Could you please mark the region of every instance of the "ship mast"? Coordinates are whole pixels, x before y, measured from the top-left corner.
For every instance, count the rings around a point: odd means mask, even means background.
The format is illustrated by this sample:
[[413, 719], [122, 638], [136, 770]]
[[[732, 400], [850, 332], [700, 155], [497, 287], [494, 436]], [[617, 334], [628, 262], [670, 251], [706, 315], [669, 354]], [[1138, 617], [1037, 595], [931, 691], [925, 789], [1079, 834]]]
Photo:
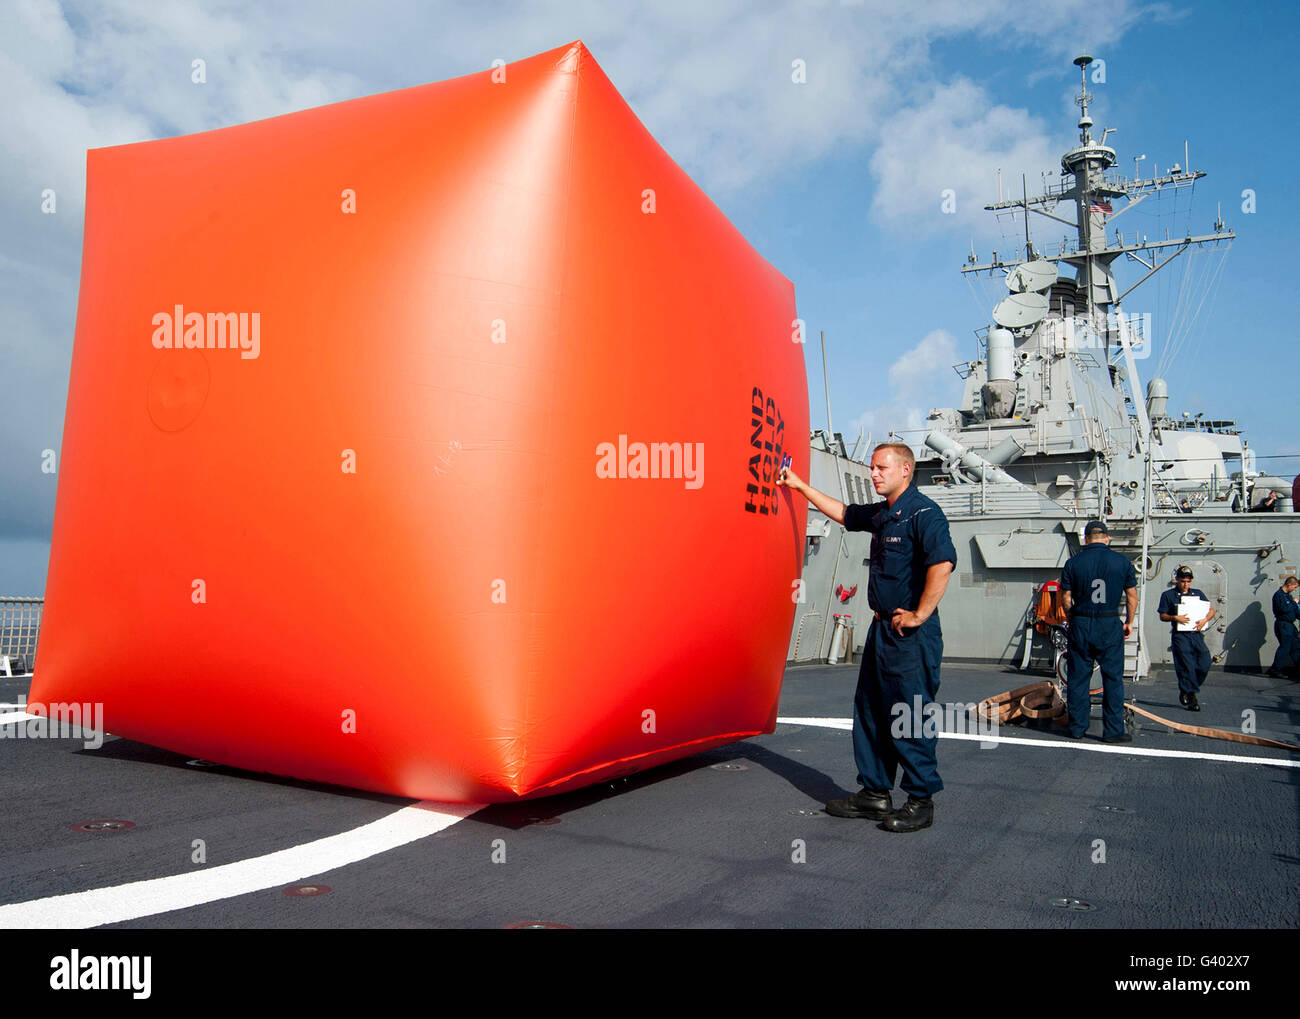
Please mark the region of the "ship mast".
[[[1194, 185], [1205, 173], [1174, 164], [1164, 173], [1138, 178], [1136, 161], [1132, 178], [1115, 173], [1116, 150], [1105, 143], [1113, 128], [1107, 128], [1098, 141], [1092, 134], [1087, 73], [1093, 58], [1084, 54], [1073, 61], [1080, 70], [1081, 88], [1075, 99], [1080, 109], [1078, 144], [1061, 157], [1062, 180], [1055, 187], [1044, 182], [1043, 193], [1030, 198], [1022, 176], [1022, 197], [984, 206], [989, 211], [1020, 210], [1025, 218], [1025, 248], [1014, 256], [980, 263], [973, 252], [962, 274], [1005, 274], [1015, 304], [1017, 291], [1041, 290], [1055, 268], [1061, 286], [1074, 295], [1073, 339], [1063, 348], [1054, 346], [1039, 358], [1060, 358], [1063, 351], [1089, 346], [1103, 353], [1120, 414], [1124, 411], [1123, 379], [1127, 381], [1134, 422], [1132, 437], [1143, 458], [1140, 568], [1138, 626], [1139, 664], [1144, 644], [1145, 592], [1152, 506], [1153, 432], [1138, 378], [1134, 346], [1153, 341], [1128, 321], [1120, 308], [1125, 297], [1186, 250], [1233, 241], [1236, 235], [1217, 218], [1210, 234], [1151, 240], [1136, 233], [1129, 240], [1113, 224], [1152, 194]], [[1055, 254], [1035, 249], [1029, 227], [1031, 212], [1074, 229], [1073, 243], [1066, 237]], [[1018, 320], [1013, 313], [999, 312], [1007, 302], [993, 310], [997, 324], [1028, 338], [1046, 309], [1040, 301], [1025, 300], [1028, 311]], [[1115, 278], [1114, 263], [1121, 258], [1138, 261], [1146, 273], [1121, 292]], [[1099, 427], [1097, 452], [1116, 452], [1113, 439], [1102, 440]], [[1113, 349], [1122, 355], [1123, 367], [1111, 361]], [[1073, 281], [1062, 271], [1066, 265], [1075, 270]], [[992, 365], [994, 331], [990, 331], [989, 348]], [[1059, 214], [1073, 205], [1074, 218]], [[1104, 499], [1101, 516], [1111, 515]]]
[[[1211, 233], [1181, 238], [1149, 240], [1136, 234], [1128, 241], [1117, 228], [1109, 240], [1106, 233], [1123, 215], [1151, 195], [1162, 191], [1190, 186], [1207, 174], [1174, 164], [1166, 173], [1145, 178], [1122, 176], [1111, 171], [1118, 161], [1115, 150], [1103, 142], [1112, 129], [1106, 129], [1100, 142], [1092, 137], [1093, 121], [1088, 111], [1087, 69], [1093, 58], [1084, 54], [1073, 61], [1080, 69], [1082, 88], [1075, 100], [1080, 107], [1079, 144], [1061, 157], [1061, 169], [1072, 181], [1046, 187], [1042, 194], [985, 205], [987, 211], [1023, 210], [1026, 221], [1026, 250], [1023, 257], [998, 258], [982, 263], [971, 257], [962, 274], [1005, 274], [1024, 262], [1045, 256], [1029, 242], [1029, 212], [1073, 228], [1076, 236], [1074, 248], [1063, 244], [1058, 254], [1047, 258], [1074, 267], [1085, 321], [1104, 342], [1107, 352], [1119, 341], [1110, 312], [1131, 292], [1188, 248], [1233, 241], [1236, 235], [1217, 220]], [[1137, 282], [1120, 292], [1111, 267], [1121, 256], [1136, 259], [1147, 271]], [[1075, 215], [1072, 220], [1055, 213], [1059, 205], [1073, 204]], [[1123, 198], [1126, 204], [1116, 211], [1112, 202]]]
[[[1055, 186], [1045, 185], [1043, 193], [1030, 198], [1023, 186], [1021, 199], [1001, 200], [984, 208], [995, 213], [1019, 208], [1025, 217], [1025, 257], [999, 258], [996, 250], [992, 261], [981, 263], [973, 253], [961, 270], [963, 274], [1007, 274], [1029, 261], [1075, 269], [1076, 301], [1075, 326], [1086, 334], [1079, 340], [1086, 346], [1091, 336], [1109, 364], [1114, 347], [1122, 351], [1133, 405], [1140, 426], [1138, 440], [1144, 448], [1149, 446], [1150, 427], [1140, 389], [1131, 344], [1150, 344], [1152, 337], [1131, 334], [1131, 324], [1126, 331], [1119, 308], [1125, 297], [1188, 249], [1233, 241], [1236, 236], [1217, 218], [1210, 234], [1151, 240], [1135, 233], [1129, 241], [1118, 228], [1108, 240], [1107, 229], [1152, 194], [1194, 185], [1206, 172], [1185, 169], [1176, 163], [1165, 173], [1139, 179], [1126, 177], [1115, 173], [1116, 151], [1104, 142], [1114, 128], [1106, 128], [1100, 142], [1092, 137], [1093, 122], [1088, 109], [1087, 69], [1093, 60], [1084, 54], [1073, 61], [1080, 68], [1081, 88], [1075, 99], [1080, 108], [1078, 145], [1061, 156], [1062, 182]], [[1075, 229], [1073, 246], [1066, 240], [1054, 256], [1036, 249], [1029, 234], [1030, 212]], [[1112, 266], [1120, 257], [1135, 260], [1147, 271], [1134, 283], [1120, 292]], [[1073, 205], [1073, 220], [1056, 213], [1060, 205]], [[1123, 198], [1123, 206], [1116, 210], [1113, 202]]]

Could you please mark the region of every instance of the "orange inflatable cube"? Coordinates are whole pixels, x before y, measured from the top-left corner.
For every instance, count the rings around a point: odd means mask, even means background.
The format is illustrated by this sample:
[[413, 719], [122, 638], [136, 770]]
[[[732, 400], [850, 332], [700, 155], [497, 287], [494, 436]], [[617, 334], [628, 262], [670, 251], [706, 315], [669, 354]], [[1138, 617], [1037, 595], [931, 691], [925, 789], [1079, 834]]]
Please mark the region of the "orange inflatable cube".
[[45, 606], [31, 701], [101, 702], [109, 732], [227, 765], [416, 798], [479, 803], [556, 793], [773, 729], [803, 552], [806, 505], [772, 483], [783, 453], [807, 470], [808, 395], [792, 287], [749, 244], [644, 129], [580, 42], [490, 71], [206, 133], [89, 152], [82, 277]]

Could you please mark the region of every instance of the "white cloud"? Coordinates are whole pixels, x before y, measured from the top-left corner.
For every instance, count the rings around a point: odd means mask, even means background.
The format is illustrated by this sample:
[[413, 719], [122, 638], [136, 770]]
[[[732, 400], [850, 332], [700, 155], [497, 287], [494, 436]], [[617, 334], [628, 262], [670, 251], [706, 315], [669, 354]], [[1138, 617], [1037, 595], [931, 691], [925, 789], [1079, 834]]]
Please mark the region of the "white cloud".
[[892, 363], [887, 374], [890, 389], [881, 402], [861, 413], [850, 422], [847, 437], [851, 443], [860, 430], [870, 435], [872, 445], [887, 440], [890, 432], [894, 432], [915, 447], [921, 444], [929, 411], [940, 404], [953, 389], [952, 365], [959, 360], [955, 338], [945, 330], [940, 329], [932, 331]]
[[976, 224], [987, 218], [982, 206], [996, 198], [996, 174], [1000, 168], [1007, 198], [1021, 194], [1020, 173], [1030, 173], [1029, 190], [1032, 195], [1042, 189], [1038, 169], [1055, 165], [1061, 146], [1052, 142], [1045, 126], [1026, 111], [992, 103], [985, 90], [966, 79], [957, 79], [948, 84], [935, 86], [927, 99], [917, 105], [895, 113], [883, 128], [883, 141], [869, 162], [878, 183], [871, 211], [883, 224], [910, 229], [937, 230], [955, 223]]
[[930, 332], [914, 347], [902, 355], [889, 367], [889, 380], [896, 398], [908, 399], [934, 392], [941, 378], [951, 373], [951, 367], [957, 360], [956, 342], [950, 333], [941, 328]]

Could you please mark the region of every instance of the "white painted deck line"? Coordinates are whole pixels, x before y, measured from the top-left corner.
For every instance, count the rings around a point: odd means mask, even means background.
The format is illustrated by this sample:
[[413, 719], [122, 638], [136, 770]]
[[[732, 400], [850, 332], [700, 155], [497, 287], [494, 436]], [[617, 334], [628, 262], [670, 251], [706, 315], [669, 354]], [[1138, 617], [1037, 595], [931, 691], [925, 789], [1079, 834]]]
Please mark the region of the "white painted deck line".
[[450, 804], [421, 801], [353, 830], [254, 858], [194, 872], [0, 906], [0, 929], [81, 929], [136, 919], [303, 881], [440, 832], [482, 808], [483, 804]]
[[[1114, 746], [1110, 745], [1061, 740], [1003, 736], [973, 733], [954, 733], [939, 731], [939, 738], [963, 740], [994, 744], [1003, 743], [1048, 748], [1061, 748], [1085, 752], [1192, 759], [1294, 768], [1300, 768], [1300, 761], [1296, 760], [1139, 747], [1132, 744]], [[778, 724], [803, 724], [851, 731], [852, 719], [830, 718], [777, 717]]]

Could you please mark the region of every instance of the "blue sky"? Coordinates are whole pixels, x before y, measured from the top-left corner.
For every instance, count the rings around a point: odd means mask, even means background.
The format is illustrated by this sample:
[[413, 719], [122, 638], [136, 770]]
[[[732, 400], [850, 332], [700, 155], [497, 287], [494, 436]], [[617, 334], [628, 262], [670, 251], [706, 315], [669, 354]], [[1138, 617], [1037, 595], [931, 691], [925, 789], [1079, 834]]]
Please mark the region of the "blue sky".
[[[59, 446], [76, 307], [85, 149], [212, 128], [473, 72], [581, 38], [653, 134], [763, 254], [791, 280], [811, 334], [806, 356], [814, 428], [826, 419], [818, 330], [826, 331], [834, 425], [852, 440], [860, 427], [880, 441], [888, 430], [915, 427], [931, 407], [956, 405], [962, 392], [951, 363], [974, 356], [973, 330], [987, 323], [987, 311], [957, 272], [972, 244], [983, 260], [1023, 229], [980, 211], [995, 196], [998, 167], [1010, 192], [1026, 171], [1031, 191], [1077, 137], [1073, 57], [1084, 51], [1105, 61], [1105, 81], [1090, 85], [1095, 135], [1110, 125], [1122, 172], [1181, 162], [1187, 139], [1193, 167], [1209, 173], [1195, 188], [1189, 220], [1182, 195], [1173, 231], [1209, 232], [1218, 205], [1238, 239], [1223, 263], [1219, 284], [1168, 372], [1172, 409], [1238, 420], [1261, 455], [1261, 466], [1291, 478], [1300, 468], [1300, 438], [1293, 390], [1295, 286], [1289, 260], [1297, 226], [1293, 84], [1297, 33], [1290, 3], [1093, 3], [1085, 37], [1077, 36], [1078, 4], [1045, 0], [925, 3], [414, 3], [67, 3], [21, 0], [0, 10], [0, 87], [11, 100], [0, 114], [0, 370], [6, 383], [0, 425], [0, 595], [43, 594], [55, 477], [40, 472], [41, 452]], [[1175, 262], [1126, 301], [1127, 310], [1153, 313], [1154, 366], [1185, 270]], [[40, 192], [53, 186], [60, 198], [57, 216], [40, 214]], [[188, 79], [193, 57], [207, 60], [209, 82], [197, 88]], [[1121, 225], [1156, 232], [1156, 220], [1136, 209]], [[1193, 284], [1211, 263], [1184, 257]], [[793, 60], [807, 63], [807, 84], [790, 81]], [[955, 191], [957, 212], [941, 213], [943, 189]], [[1037, 241], [1059, 241], [1060, 230], [1034, 226]], [[1246, 189], [1255, 194], [1256, 212], [1241, 210]]]

